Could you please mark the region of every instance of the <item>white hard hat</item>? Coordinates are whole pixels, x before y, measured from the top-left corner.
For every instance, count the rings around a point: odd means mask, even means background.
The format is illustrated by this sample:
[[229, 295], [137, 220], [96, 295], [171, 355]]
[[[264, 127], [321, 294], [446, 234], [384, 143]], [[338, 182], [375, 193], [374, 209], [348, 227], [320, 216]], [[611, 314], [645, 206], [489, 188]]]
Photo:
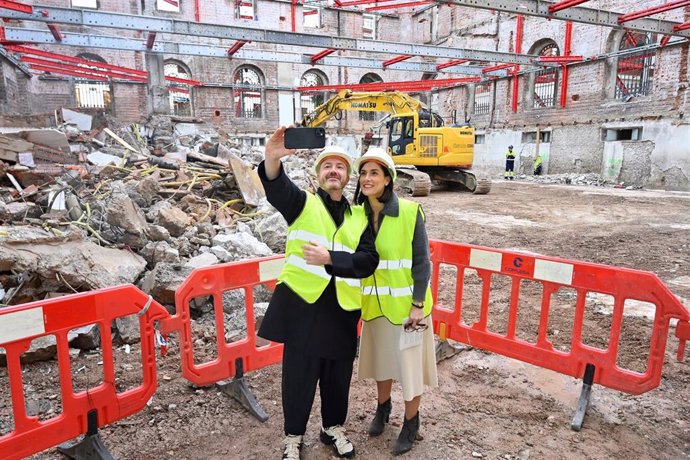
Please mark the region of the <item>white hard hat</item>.
[[325, 159], [329, 157], [336, 157], [342, 160], [346, 163], [348, 176], [351, 174], [352, 168], [352, 160], [351, 158], [344, 149], [336, 145], [329, 145], [331, 146], [326, 146], [316, 159], [314, 166], [315, 171], [318, 176], [321, 162]]
[[380, 164], [387, 169], [393, 181], [395, 181], [397, 175], [394, 162], [391, 156], [387, 153], [385, 149], [378, 147], [372, 147], [367, 150], [367, 152], [355, 161], [355, 170], [359, 172], [360, 166], [368, 161], [374, 161]]

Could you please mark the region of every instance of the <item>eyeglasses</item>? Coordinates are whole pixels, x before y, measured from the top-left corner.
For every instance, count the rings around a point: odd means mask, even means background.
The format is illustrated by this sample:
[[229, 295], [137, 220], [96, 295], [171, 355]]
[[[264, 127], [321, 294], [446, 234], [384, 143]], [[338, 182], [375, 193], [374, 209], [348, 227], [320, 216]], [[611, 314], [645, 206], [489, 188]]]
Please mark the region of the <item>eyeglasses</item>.
[[405, 332], [422, 332], [428, 329], [428, 324], [422, 323], [418, 323], [416, 327], [412, 327], [406, 326], [405, 328]]

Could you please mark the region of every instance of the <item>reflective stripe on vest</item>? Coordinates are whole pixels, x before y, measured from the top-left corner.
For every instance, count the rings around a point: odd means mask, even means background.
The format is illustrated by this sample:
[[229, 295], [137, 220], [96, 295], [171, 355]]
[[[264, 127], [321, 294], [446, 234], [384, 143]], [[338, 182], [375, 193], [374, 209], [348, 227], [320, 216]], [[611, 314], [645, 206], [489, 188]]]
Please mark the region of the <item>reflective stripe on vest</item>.
[[[286, 262], [278, 278], [278, 282], [284, 282], [307, 303], [314, 303], [321, 295], [328, 285], [332, 277], [328, 274], [323, 266], [311, 265], [305, 262], [302, 246], [311, 242], [321, 245], [332, 251], [343, 251], [354, 254], [367, 223], [366, 216], [361, 206], [352, 206], [350, 212], [345, 213], [343, 224], [338, 228], [321, 199], [313, 194], [308, 193], [304, 208], [298, 217], [288, 228], [288, 236], [286, 244]], [[340, 307], [346, 310], [357, 310], [361, 308], [361, 279], [335, 277], [336, 294]]]
[[[368, 321], [383, 316], [394, 324], [401, 324], [407, 318], [412, 307], [414, 282], [412, 278], [412, 242], [419, 208], [419, 204], [399, 198], [399, 217], [385, 216], [376, 238], [376, 248], [381, 260], [374, 275], [362, 280], [362, 319]], [[433, 302], [430, 288], [427, 288], [424, 303], [424, 316], [430, 315], [433, 306]]]

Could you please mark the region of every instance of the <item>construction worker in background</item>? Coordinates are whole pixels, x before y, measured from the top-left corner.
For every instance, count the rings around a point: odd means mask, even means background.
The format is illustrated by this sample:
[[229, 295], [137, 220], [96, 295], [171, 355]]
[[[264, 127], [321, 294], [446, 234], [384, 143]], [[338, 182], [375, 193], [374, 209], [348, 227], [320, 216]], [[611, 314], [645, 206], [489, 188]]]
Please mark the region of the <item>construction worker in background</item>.
[[322, 427], [320, 431], [320, 441], [333, 446], [336, 456], [350, 458], [355, 455], [355, 448], [345, 435], [343, 426], [347, 416], [349, 391], [357, 345], [357, 331], [360, 315], [362, 288], [360, 279], [373, 275], [379, 261], [373, 235], [362, 206], [350, 206], [343, 193], [352, 172], [351, 159], [343, 149], [337, 146], [327, 146], [316, 159], [315, 166], [319, 188], [316, 193], [309, 193], [298, 188], [283, 171], [281, 158], [294, 154], [295, 150], [284, 148], [285, 126], [275, 131], [268, 141], [265, 150], [265, 161], [259, 165], [258, 172], [268, 200], [286, 219], [288, 226], [285, 262], [258, 334], [262, 338], [284, 344], [282, 367], [282, 401], [285, 434], [283, 459], [299, 459], [303, 440], [318, 384], [320, 390]]
[[504, 176], [505, 180], [513, 180], [515, 176], [514, 172], [515, 154], [513, 150], [513, 145], [509, 145], [506, 154], [506, 164]]
[[541, 157], [538, 153], [533, 164], [533, 175], [541, 175], [542, 171], [542, 159]]

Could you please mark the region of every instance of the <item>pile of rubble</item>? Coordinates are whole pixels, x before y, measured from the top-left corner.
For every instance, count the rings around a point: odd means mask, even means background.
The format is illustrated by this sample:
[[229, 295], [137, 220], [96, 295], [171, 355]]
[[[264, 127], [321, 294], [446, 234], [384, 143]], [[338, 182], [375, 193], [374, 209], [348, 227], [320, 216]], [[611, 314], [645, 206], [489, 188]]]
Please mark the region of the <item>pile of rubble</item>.
[[[144, 125], [116, 126], [113, 122], [93, 127], [94, 118], [77, 112], [61, 110], [61, 122], [56, 129], [1, 129], [0, 142], [0, 303], [5, 306], [132, 282], [172, 310], [175, 290], [194, 268], [284, 252], [286, 229], [285, 220], [267, 203], [255, 168], [263, 158], [263, 148], [243, 145], [207, 123], [157, 116]], [[312, 189], [315, 183], [303, 156], [292, 156], [284, 162], [286, 171], [301, 188]], [[211, 309], [207, 300], [192, 304], [193, 313], [199, 316]], [[244, 302], [224, 302], [229, 320]], [[75, 334], [75, 343], [84, 341], [86, 349], [98, 342], [97, 338], [77, 339], [91, 332]], [[127, 325], [117, 325], [123, 342], [136, 341], [138, 337], [125, 337]], [[261, 302], [268, 300], [269, 292], [256, 299]]]
[[599, 174], [593, 173], [580, 174], [576, 173], [566, 173], [562, 174], [553, 174], [536, 176], [523, 174], [519, 175], [519, 179], [537, 183], [550, 184], [567, 184], [576, 185], [599, 186], [609, 186], [613, 185], [604, 180]]

